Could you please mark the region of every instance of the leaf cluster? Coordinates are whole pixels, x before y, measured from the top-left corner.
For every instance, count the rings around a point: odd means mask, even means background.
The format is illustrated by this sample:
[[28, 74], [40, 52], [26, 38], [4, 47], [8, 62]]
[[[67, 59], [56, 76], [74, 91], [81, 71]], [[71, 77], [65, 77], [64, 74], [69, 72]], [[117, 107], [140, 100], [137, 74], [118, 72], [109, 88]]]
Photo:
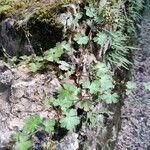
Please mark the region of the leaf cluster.
[[30, 116], [25, 119], [23, 128], [22, 132], [17, 132], [12, 135], [12, 139], [16, 141], [15, 150], [27, 150], [32, 147], [32, 143], [31, 139], [32, 135], [38, 131], [38, 127], [41, 125], [45, 126], [44, 127], [43, 131], [44, 130], [47, 134], [52, 134], [54, 131], [55, 120], [50, 119], [46, 119], [46, 120], [41, 119], [39, 115], [32, 115], [34, 116]]
[[60, 44], [60, 42], [56, 43], [56, 46], [55, 47], [48, 50], [43, 53], [43, 56], [37, 56], [36, 54], [30, 55], [32, 56], [27, 56], [25, 55], [20, 57], [21, 60], [24, 61], [32, 72], [36, 72], [40, 70], [44, 69], [44, 67], [45, 63], [50, 62], [56, 63], [60, 63], [60, 67], [62, 70], [66, 70], [71, 67], [69, 64], [63, 62], [65, 61], [60, 61], [60, 57], [65, 53], [70, 50], [70, 44], [65, 41], [61, 42]]

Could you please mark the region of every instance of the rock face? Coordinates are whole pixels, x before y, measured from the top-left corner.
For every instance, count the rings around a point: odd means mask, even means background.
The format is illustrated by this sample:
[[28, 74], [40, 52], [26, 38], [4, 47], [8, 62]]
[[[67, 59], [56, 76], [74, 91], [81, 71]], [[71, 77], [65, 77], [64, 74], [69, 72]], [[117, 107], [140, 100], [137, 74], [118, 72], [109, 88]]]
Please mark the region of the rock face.
[[[57, 119], [57, 114], [53, 108], [44, 106], [43, 101], [44, 97], [53, 95], [57, 92], [61, 85], [54, 75], [50, 74], [36, 74], [36, 76], [31, 76], [26, 68], [22, 69], [23, 65], [17, 69], [11, 67], [3, 61], [0, 61], [0, 149], [5, 149], [6, 146], [8, 150], [9, 149], [13, 149], [12, 145], [8, 144], [11, 140], [11, 136], [14, 132], [22, 129], [24, 122], [25, 118], [28, 116], [32, 115], [39, 114], [41, 118], [45, 118]], [[78, 142], [78, 134], [74, 133], [70, 133], [63, 138], [62, 138], [60, 142], [56, 146], [56, 150], [74, 150], [78, 149], [79, 145]], [[37, 147], [37, 143], [40, 146], [40, 141], [34, 141], [37, 142], [32, 145], [38, 148], [34, 148], [38, 150], [41, 147]]]
[[69, 134], [62, 139], [58, 145], [57, 145], [55, 150], [77, 150], [79, 147], [78, 138], [78, 134], [74, 133], [70, 133], [72, 134]]
[[46, 109], [43, 104], [43, 100], [45, 96], [50, 96], [55, 92], [58, 90], [59, 86], [60, 86], [58, 81], [50, 75], [37, 75], [33, 77], [31, 77], [27, 74], [20, 71], [21, 70], [14, 69], [12, 68], [2, 61], [0, 61], [0, 114], [0, 145], [3, 143], [7, 142], [10, 140], [10, 136], [17, 128], [17, 130], [22, 128], [23, 122], [26, 116], [32, 115], [34, 114], [38, 114], [43, 118], [55, 118], [55, 111], [50, 108]]
[[146, 90], [143, 85], [143, 83], [150, 83], [150, 31], [150, 18], [149, 20], [150, 13], [149, 11], [145, 12], [147, 13], [142, 23], [141, 34], [141, 36], [139, 40], [140, 41], [141, 49], [135, 55], [133, 59], [134, 63], [132, 71], [132, 76], [131, 80], [136, 83], [138, 87], [137, 88], [134, 92], [134, 93], [126, 97], [124, 101], [124, 105], [122, 109], [122, 111], [121, 118], [122, 116], [121, 130], [120, 130], [116, 145], [115, 150], [150, 150], [150, 90]]
[[7, 132], [6, 127], [6, 119], [9, 115], [11, 108], [9, 103], [10, 91], [11, 85], [13, 81], [14, 75], [13, 77], [13, 73], [8, 66], [4, 62], [0, 61], [0, 107], [1, 105], [0, 110], [0, 145], [8, 136], [8, 134], [4, 135], [6, 134], [3, 134]]
[[[39, 114], [41, 118], [45, 118], [57, 119], [57, 115], [54, 109], [50, 107], [45, 107], [43, 104], [43, 100], [45, 96], [52, 96], [60, 87], [59, 81], [52, 75], [48, 75], [48, 74], [43, 75], [39, 74], [35, 76], [30, 76], [26, 71], [26, 73], [21, 71], [21, 69], [19, 70], [12, 68], [4, 62], [0, 60], [0, 116], [0, 149], [5, 149], [5, 145], [8, 149], [12, 150], [12, 146], [11, 144], [9, 149], [8, 144], [11, 140], [11, 136], [14, 132], [22, 129], [24, 122], [25, 118], [30, 115]], [[56, 150], [74, 150], [78, 149], [79, 146], [78, 141], [78, 134], [74, 133], [70, 133], [61, 139], [60, 143], [56, 146]], [[36, 141], [37, 143], [33, 143], [33, 146], [38, 144], [39, 144], [40, 147], [40, 141]], [[39, 146], [38, 148], [34, 148], [38, 150], [39, 150]]]
[[31, 2], [27, 2], [18, 0], [16, 3], [12, 4], [10, 8], [7, 10], [0, 12], [0, 52], [4, 51], [9, 55], [13, 56], [28, 55], [33, 53], [40, 54], [44, 51], [50, 48], [55, 46], [56, 42], [58, 42], [62, 39], [63, 33], [63, 25], [59, 20], [59, 15], [61, 7], [59, 3], [55, 4], [51, 4], [54, 2], [52, 1], [40, 1], [36, 2], [36, 0], [34, 0]]

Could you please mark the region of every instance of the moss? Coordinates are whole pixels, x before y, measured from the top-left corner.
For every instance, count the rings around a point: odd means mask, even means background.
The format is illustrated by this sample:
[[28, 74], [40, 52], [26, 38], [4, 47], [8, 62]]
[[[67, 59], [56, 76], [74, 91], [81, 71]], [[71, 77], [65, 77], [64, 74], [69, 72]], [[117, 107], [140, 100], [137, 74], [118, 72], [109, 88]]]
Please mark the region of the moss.
[[[20, 40], [20, 47], [25, 43], [29, 43], [33, 47], [34, 51], [36, 54], [40, 54], [44, 51], [50, 48], [55, 46], [56, 43], [62, 40], [63, 34], [63, 25], [58, 21], [57, 16], [62, 10], [62, 7], [60, 3], [49, 4], [41, 2], [37, 0], [32, 0], [32, 2], [29, 2], [29, 0], [19, 0], [19, 2], [17, 3], [11, 3], [10, 6], [9, 10], [0, 13], [1, 20], [2, 20], [9, 17], [10, 18], [14, 18], [16, 21], [15, 30], [16, 34]], [[26, 35], [27, 32], [31, 36]], [[20, 52], [23, 53], [25, 52]]]
[[43, 51], [55, 46], [56, 42], [58, 42], [62, 40], [63, 32], [63, 25], [58, 21], [57, 17], [57, 13], [60, 11], [61, 7], [60, 5], [49, 5], [45, 4], [37, 10], [29, 20], [27, 24], [27, 28], [32, 36], [30, 39], [32, 44], [33, 44], [33, 47], [37, 54], [39, 54]]
[[33, 16], [30, 20], [31, 24], [30, 23], [28, 24], [32, 25], [30, 24], [34, 25], [38, 22], [40, 22], [46, 25], [49, 25], [54, 26], [58, 28], [62, 28], [62, 24], [60, 24], [60, 23], [57, 19], [57, 14], [59, 11], [61, 6], [59, 5], [45, 5], [43, 6], [36, 11]]
[[[72, 2], [78, 2], [78, 0], [75, 1], [71, 0], [58, 0], [57, 3], [48, 3], [48, 1], [43, 2], [40, 0], [17, 0], [17, 4], [16, 2], [14, 2], [9, 5], [10, 7], [9, 9], [0, 13], [0, 17], [4, 19], [9, 17], [11, 18], [15, 18], [16, 21], [15, 30], [20, 40], [19, 40], [22, 46], [23, 43], [30, 43], [35, 53], [40, 55], [42, 52], [50, 48], [54, 47], [56, 43], [62, 40], [63, 36], [63, 28], [64, 28], [63, 24], [59, 22], [58, 18], [58, 14], [65, 11], [63, 10], [67, 8], [62, 7], [63, 4], [66, 4]], [[27, 37], [26, 33], [29, 33], [29, 36]]]
[[26, 9], [28, 6], [28, 1], [27, 0], [23, 0], [18, 2], [19, 1], [15, 2], [15, 0], [10, 1], [12, 2], [7, 3], [3, 2], [5, 3], [2, 3], [3, 8], [4, 8], [6, 9], [2, 9], [0, 12], [0, 15], [6, 17], [4, 18], [15, 16], [13, 15], [17, 15], [20, 14], [22, 10]]

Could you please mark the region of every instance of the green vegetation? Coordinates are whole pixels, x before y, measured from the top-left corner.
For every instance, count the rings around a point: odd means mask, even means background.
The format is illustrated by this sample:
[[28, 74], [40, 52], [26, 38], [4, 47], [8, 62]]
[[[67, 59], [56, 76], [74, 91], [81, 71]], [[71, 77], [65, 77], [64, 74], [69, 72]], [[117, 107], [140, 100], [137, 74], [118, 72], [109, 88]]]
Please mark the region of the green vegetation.
[[0, 9], [0, 13], [5, 11], [11, 8], [11, 6], [14, 2], [14, 0], [2, 0], [1, 2]]
[[[68, 82], [62, 84], [55, 97], [50, 97], [46, 96], [43, 101], [43, 104], [47, 107], [53, 106], [59, 110], [59, 120], [44, 120], [37, 115], [29, 117], [26, 121], [22, 132], [15, 134], [16, 146], [16, 150], [26, 150], [32, 146], [30, 139], [31, 135], [35, 132], [41, 123], [45, 128], [44, 130], [52, 135], [55, 131], [54, 127], [56, 123], [62, 128], [64, 128], [69, 131], [75, 131], [77, 126], [87, 125], [88, 126], [103, 128], [105, 126], [104, 121], [104, 114], [110, 116], [114, 113], [103, 107], [100, 109], [94, 107], [100, 104], [109, 105], [116, 103], [119, 101], [118, 91], [115, 91], [115, 87], [119, 84], [114, 79], [114, 74], [117, 69], [123, 69], [121, 68], [129, 69], [131, 63], [128, 57], [135, 48], [129, 45], [130, 41], [130, 36], [136, 33], [136, 24], [140, 23], [141, 18], [139, 12], [142, 10], [144, 1], [142, 0], [128, 0], [127, 2], [114, 0], [109, 1], [105, 0], [98, 1], [92, 0], [88, 0], [88, 2], [83, 2], [82, 6], [77, 2], [70, 5], [67, 1], [63, 6], [67, 11], [72, 10], [72, 20], [67, 20], [64, 32], [64, 36], [61, 42], [57, 42], [55, 46], [45, 51], [39, 56], [35, 54], [28, 56], [21, 56], [18, 61], [24, 62], [33, 73], [45, 69], [49, 65], [57, 66], [56, 74], [60, 77], [60, 82], [65, 79], [65, 73], [69, 75]], [[41, 9], [33, 17], [31, 28], [36, 24], [35, 21], [39, 22], [43, 19], [45, 25], [49, 24], [54, 22], [54, 26], [58, 26], [62, 29], [62, 24], [56, 23], [53, 16], [48, 12], [49, 8], [45, 10]], [[136, 84], [129, 81], [126, 85], [127, 89], [126, 91], [128, 95], [132, 90], [136, 88]], [[144, 84], [145, 88], [149, 88], [149, 84]], [[78, 109], [82, 109], [82, 113], [78, 114]], [[16, 59], [12, 59], [12, 62], [16, 61]]]
[[143, 84], [146, 90], [150, 90], [150, 83], [145, 83]]
[[55, 122], [54, 120], [48, 119], [44, 120], [42, 119], [37, 115], [32, 115], [34, 116], [29, 116], [29, 117], [25, 119], [24, 126], [22, 132], [17, 132], [12, 135], [12, 139], [14, 139], [16, 141], [15, 150], [28, 150], [32, 145], [32, 141], [30, 139], [35, 132], [36, 134], [36, 129], [38, 132], [38, 128], [42, 127], [43, 126], [44, 126], [43, 130], [48, 134], [52, 134], [54, 132], [54, 128]]
[[137, 87], [136, 83], [134, 82], [128, 81], [126, 85], [126, 93], [127, 95], [132, 93]]

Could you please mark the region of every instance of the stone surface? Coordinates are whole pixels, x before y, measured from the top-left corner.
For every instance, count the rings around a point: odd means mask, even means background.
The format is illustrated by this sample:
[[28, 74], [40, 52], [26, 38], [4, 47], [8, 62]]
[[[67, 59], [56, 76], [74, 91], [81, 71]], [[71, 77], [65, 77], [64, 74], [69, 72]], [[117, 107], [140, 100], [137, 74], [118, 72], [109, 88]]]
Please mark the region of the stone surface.
[[58, 145], [57, 145], [55, 150], [77, 150], [79, 148], [78, 135], [77, 133], [71, 133], [69, 134], [62, 139]]
[[131, 80], [137, 84], [137, 88], [133, 93], [133, 94], [127, 96], [124, 101], [124, 105], [122, 108], [122, 112], [121, 117], [122, 121], [121, 125], [121, 129], [118, 136], [116, 145], [115, 150], [149, 150], [150, 148], [150, 91], [145, 89], [143, 85], [143, 83], [150, 83], [150, 20], [149, 15], [150, 17], [150, 12], [147, 11], [144, 19], [142, 23], [141, 32], [141, 33], [139, 40], [141, 49], [137, 52], [133, 58], [134, 62], [132, 71]]
[[[9, 143], [11, 140], [11, 134], [18, 130], [21, 130], [23, 126], [25, 118], [30, 115], [39, 114], [41, 118], [50, 118], [57, 119], [57, 114], [53, 108], [51, 107], [45, 107], [43, 104], [43, 100], [45, 96], [52, 96], [60, 87], [61, 86], [59, 82], [55, 76], [51, 74], [37, 74], [33, 76], [31, 76], [30, 72], [22, 66], [18, 67], [18, 69], [10, 67], [10, 66], [3, 61], [1, 59], [0, 64], [0, 119], [0, 150], [5, 148], [9, 149], [13, 149], [11, 144]], [[55, 150], [77, 150], [79, 146], [78, 138], [78, 134], [76, 133], [69, 133], [63, 138], [61, 140], [56, 146]], [[33, 138], [34, 138], [33, 143], [34, 150], [38, 150], [42, 147], [44, 140], [44, 138], [50, 141], [49, 136], [48, 138], [45, 132], [46, 131], [38, 131], [38, 133], [36, 132]], [[43, 140], [39, 140], [39, 136], [38, 138], [37, 135], [42, 135]]]
[[34, 76], [32, 76], [28, 73], [22, 72], [19, 70], [11, 67], [2, 61], [0, 61], [0, 115], [0, 148], [3, 143], [7, 143], [10, 139], [10, 135], [17, 129], [17, 130], [21, 129], [23, 125], [23, 121], [25, 118], [27, 116], [35, 114], [39, 114], [42, 118], [57, 118], [56, 115], [55, 117], [56, 113], [51, 107], [44, 107], [43, 102], [44, 97], [53, 95], [58, 89], [60, 85], [57, 79], [50, 74], [38, 74]]

